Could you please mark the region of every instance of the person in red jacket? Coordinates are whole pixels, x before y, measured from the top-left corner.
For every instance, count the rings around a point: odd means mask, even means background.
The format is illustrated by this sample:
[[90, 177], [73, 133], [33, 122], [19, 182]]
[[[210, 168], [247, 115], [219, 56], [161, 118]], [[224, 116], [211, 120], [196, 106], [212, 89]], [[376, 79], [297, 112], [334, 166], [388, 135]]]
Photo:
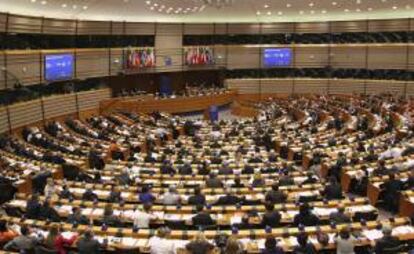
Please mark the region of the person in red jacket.
[[60, 229], [58, 225], [53, 225], [50, 230], [48, 235], [45, 241], [45, 246], [50, 249], [58, 252], [58, 254], [67, 254], [67, 250], [64, 248], [67, 246], [71, 246], [76, 240], [78, 236], [78, 234], [77, 233], [72, 235], [72, 237], [68, 239], [64, 237], [63, 236], [60, 231]]

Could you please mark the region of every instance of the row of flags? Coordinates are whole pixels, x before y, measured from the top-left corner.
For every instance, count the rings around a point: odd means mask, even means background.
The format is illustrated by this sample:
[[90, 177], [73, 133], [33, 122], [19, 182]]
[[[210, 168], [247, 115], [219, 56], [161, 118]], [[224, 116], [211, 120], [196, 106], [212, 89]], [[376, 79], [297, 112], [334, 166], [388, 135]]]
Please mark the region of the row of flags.
[[205, 65], [214, 64], [214, 55], [212, 49], [208, 47], [197, 47], [195, 48], [187, 48], [185, 52], [186, 65]]
[[126, 60], [127, 58], [126, 66], [128, 69], [143, 68], [151, 67], [155, 67], [155, 56], [154, 51], [151, 47], [146, 49], [138, 49], [130, 50], [130, 49], [126, 51]]

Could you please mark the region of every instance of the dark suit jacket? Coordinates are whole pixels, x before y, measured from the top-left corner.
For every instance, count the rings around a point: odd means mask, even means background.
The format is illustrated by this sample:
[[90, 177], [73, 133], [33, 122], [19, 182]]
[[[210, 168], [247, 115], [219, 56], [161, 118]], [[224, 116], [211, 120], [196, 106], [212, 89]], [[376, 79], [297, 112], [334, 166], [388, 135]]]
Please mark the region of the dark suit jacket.
[[330, 214], [330, 219], [331, 221], [337, 223], [335, 224], [350, 223], [351, 221], [351, 219], [346, 215], [342, 213], [337, 212], [333, 212], [335, 213]]
[[398, 238], [391, 236], [392, 237], [385, 236], [384, 237], [378, 240], [377, 241], [375, 247], [375, 253], [378, 254], [382, 254], [384, 250], [385, 249], [394, 248], [399, 246], [400, 244], [400, 240], [399, 242]]
[[318, 225], [320, 221], [318, 217], [315, 215], [311, 213], [304, 215], [299, 214], [295, 215], [294, 220], [294, 224], [295, 226], [299, 226], [301, 224], [305, 226], [313, 226]]
[[334, 185], [328, 185], [325, 187], [324, 194], [325, 198], [329, 200], [336, 199], [341, 199], [342, 197], [342, 189], [340, 185], [338, 184]]
[[100, 245], [98, 241], [94, 239], [90, 240], [84, 239], [86, 238], [82, 238], [78, 241], [77, 245], [79, 253], [80, 254], [96, 254], [100, 253]]
[[272, 227], [272, 228], [280, 226], [281, 215], [279, 212], [275, 211], [274, 211], [270, 213], [265, 213], [263, 216], [262, 221], [262, 225], [263, 227], [268, 226]]
[[189, 197], [188, 202], [189, 205], [205, 205], [206, 201], [206, 200], [205, 196], [201, 194], [202, 195], [194, 195]]
[[287, 197], [286, 196], [282, 191], [277, 191], [271, 190], [266, 194], [265, 199], [267, 202], [271, 202], [272, 203], [277, 204], [285, 202]]
[[214, 221], [209, 214], [204, 212], [200, 212], [192, 218], [192, 222], [194, 226], [205, 226], [214, 225], [215, 223]]
[[217, 178], [210, 178], [206, 180], [206, 186], [209, 188], [222, 188], [223, 186], [223, 184], [221, 180]]
[[236, 196], [232, 195], [226, 195], [221, 197], [217, 200], [216, 205], [235, 205], [241, 202], [242, 200], [242, 199]]

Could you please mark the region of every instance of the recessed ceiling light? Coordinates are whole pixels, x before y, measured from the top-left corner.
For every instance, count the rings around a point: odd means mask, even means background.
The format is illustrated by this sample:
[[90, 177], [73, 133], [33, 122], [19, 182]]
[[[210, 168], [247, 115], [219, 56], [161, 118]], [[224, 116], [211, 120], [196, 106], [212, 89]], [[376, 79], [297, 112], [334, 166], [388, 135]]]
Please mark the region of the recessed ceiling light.
[[310, 13], [313, 14], [316, 12], [313, 10], [311, 10]]
[[261, 15], [261, 13], [262, 12], [258, 11], [257, 10], [256, 15]]
[[358, 7], [356, 10], [357, 12], [361, 12], [361, 11]]
[[326, 10], [322, 10], [322, 11], [320, 12], [324, 14], [328, 12]]
[[369, 6], [368, 11], [372, 11], [374, 9], [370, 7]]
[[332, 5], [335, 6], [337, 5], [337, 2], [333, 1], [335, 2], [332, 2]]
[[269, 5], [265, 4], [264, 7], [265, 8], [269, 8]]
[[356, 2], [357, 4], [361, 4], [361, 0], [357, 0]]
[[269, 12], [268, 10], [267, 15], [271, 15], [272, 14], [270, 10]]
[[308, 4], [310, 5], [308, 6], [313, 7], [314, 5], [314, 3], [312, 2]]
[[395, 10], [397, 10], [399, 8], [396, 6], [391, 7]]
[[62, 8], [66, 8], [67, 7], [67, 3], [66, 5], [65, 3], [61, 5]]
[[42, 5], [46, 5], [47, 3], [48, 2], [44, 0], [42, 1], [41, 2]]
[[344, 12], [349, 12], [349, 9], [344, 9]]
[[35, 3], [37, 1], [35, 0], [31, 0], [32, 3]]
[[73, 9], [77, 9], [77, 5], [76, 4], [72, 6]]
[[146, 4], [149, 5], [151, 4], [151, 1], [146, 1]]
[[288, 2], [286, 5], [287, 8], [290, 8], [291, 6], [290, 2], [289, 4]]
[[279, 10], [278, 15], [283, 15], [283, 13], [284, 12], [280, 11]]
[[299, 12], [300, 15], [303, 15], [304, 13], [303, 9], [302, 11], [301, 9]]
[[82, 7], [84, 9], [82, 10], [87, 10], [88, 9], [88, 5], [87, 7], [86, 5]]
[[407, 9], [411, 9], [411, 6], [410, 5], [406, 5], [405, 8]]

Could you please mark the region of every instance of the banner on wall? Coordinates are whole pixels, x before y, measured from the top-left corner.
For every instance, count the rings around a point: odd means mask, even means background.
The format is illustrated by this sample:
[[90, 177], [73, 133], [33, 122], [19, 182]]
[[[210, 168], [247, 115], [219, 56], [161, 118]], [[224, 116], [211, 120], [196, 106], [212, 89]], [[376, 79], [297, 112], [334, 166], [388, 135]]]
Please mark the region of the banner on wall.
[[126, 67], [128, 69], [133, 69], [146, 68], [155, 67], [155, 56], [154, 49], [152, 48], [147, 48], [145, 49], [128, 49], [125, 51]]
[[213, 50], [209, 47], [193, 47], [189, 48], [185, 48], [185, 64], [188, 65], [211, 65], [215, 63], [214, 61], [214, 57]]

